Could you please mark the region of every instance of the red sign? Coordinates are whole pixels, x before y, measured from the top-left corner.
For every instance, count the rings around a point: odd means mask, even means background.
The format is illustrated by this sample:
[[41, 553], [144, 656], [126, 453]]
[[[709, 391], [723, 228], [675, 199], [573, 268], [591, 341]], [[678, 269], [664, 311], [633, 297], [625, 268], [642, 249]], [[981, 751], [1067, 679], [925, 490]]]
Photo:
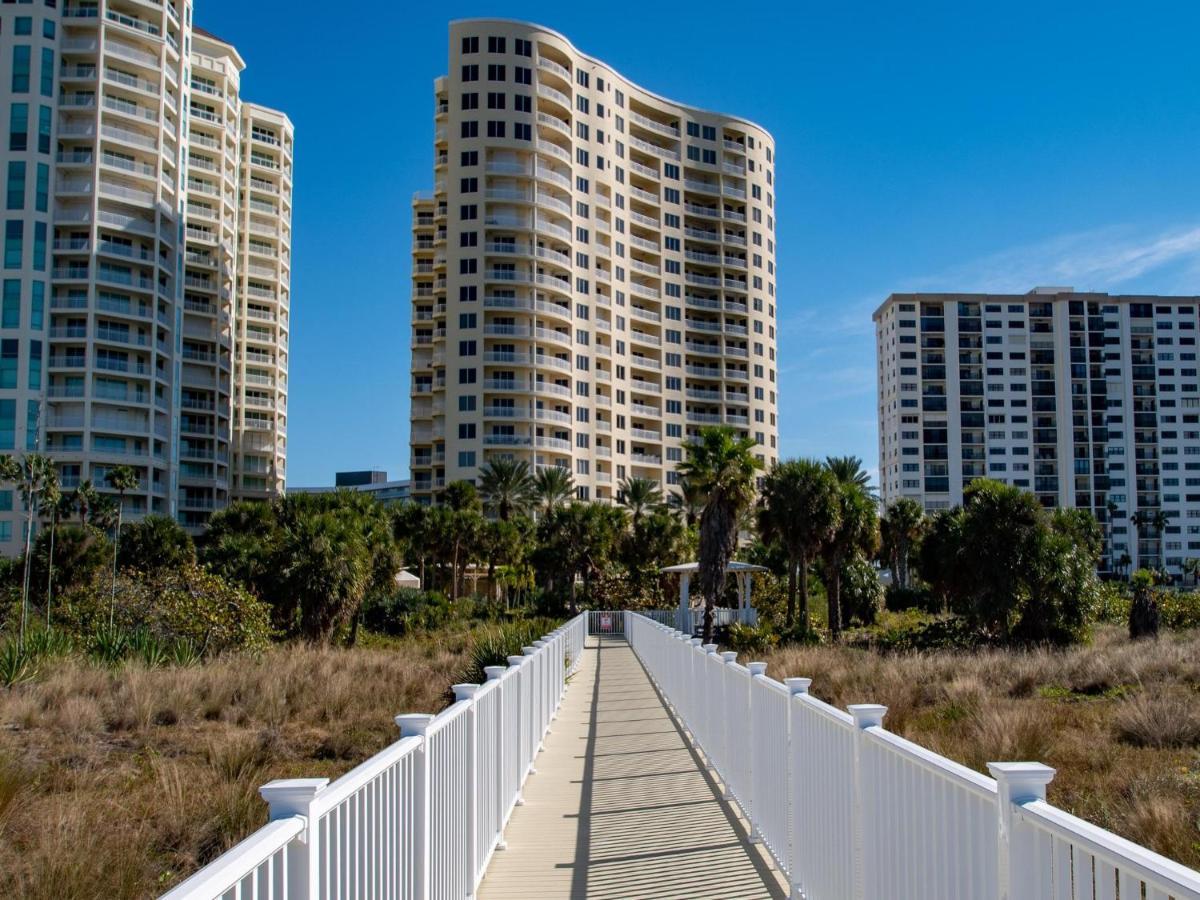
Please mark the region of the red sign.
[[612, 618], [610, 614], [602, 614], [600, 617], [600, 626], [602, 631], [611, 631], [612, 627]]

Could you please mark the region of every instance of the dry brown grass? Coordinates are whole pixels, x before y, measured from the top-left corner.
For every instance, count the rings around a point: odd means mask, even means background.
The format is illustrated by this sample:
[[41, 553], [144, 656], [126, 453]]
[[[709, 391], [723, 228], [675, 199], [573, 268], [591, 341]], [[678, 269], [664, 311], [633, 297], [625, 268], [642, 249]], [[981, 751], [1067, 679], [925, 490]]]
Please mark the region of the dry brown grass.
[[405, 711], [437, 711], [445, 705], [445, 690], [465, 664], [466, 642], [461, 634], [439, 640], [401, 641], [391, 648], [350, 650], [279, 646], [259, 658], [231, 657], [193, 668], [148, 670], [133, 665], [110, 672], [73, 659], [57, 663], [40, 682], [0, 692], [0, 896], [42, 898], [155, 896], [265, 822], [267, 813], [257, 788], [274, 777], [337, 776], [397, 738], [392, 716]]
[[989, 761], [1038, 760], [1058, 769], [1049, 789], [1050, 802], [1189, 866], [1200, 867], [1200, 631], [1171, 634], [1157, 641], [1132, 643], [1117, 628], [1104, 628], [1091, 646], [1066, 650], [933, 652], [885, 656], [864, 650], [830, 647], [787, 647], [763, 656], [772, 677], [811, 676], [813, 694], [838, 706], [869, 701], [889, 706], [885, 727], [981, 772]]

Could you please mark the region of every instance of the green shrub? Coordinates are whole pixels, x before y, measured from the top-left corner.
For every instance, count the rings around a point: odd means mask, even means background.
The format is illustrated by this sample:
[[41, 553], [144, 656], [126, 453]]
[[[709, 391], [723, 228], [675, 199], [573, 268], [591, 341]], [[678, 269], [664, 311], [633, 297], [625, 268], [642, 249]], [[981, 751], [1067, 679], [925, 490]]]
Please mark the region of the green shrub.
[[894, 612], [909, 610], [916, 610], [931, 614], [941, 613], [941, 601], [928, 588], [920, 587], [902, 587], [893, 584], [886, 589], [885, 596], [885, 609]]
[[471, 644], [469, 662], [461, 677], [462, 683], [481, 683], [486, 679], [485, 666], [506, 665], [508, 656], [522, 655], [522, 648], [529, 645], [554, 629], [559, 624], [556, 620], [533, 619], [480, 628], [475, 634]]
[[[363, 603], [362, 620], [364, 626], [374, 632], [399, 637], [418, 630], [433, 630], [443, 627], [451, 621], [455, 612], [445, 596], [437, 592], [428, 592], [415, 589], [399, 589], [394, 594], [378, 597], [370, 597]], [[461, 606], [467, 601], [459, 601]]]
[[87, 635], [95, 645], [96, 635], [104, 633], [112, 640], [119, 633], [129, 640], [134, 632], [144, 631], [164, 646], [177, 639], [189, 640], [202, 656], [238, 649], [256, 651], [265, 647], [271, 635], [269, 612], [266, 605], [241, 588], [198, 566], [186, 566], [149, 575], [125, 573], [118, 575], [113, 633], [108, 632], [110, 609], [111, 583], [108, 577], [98, 576], [87, 585], [62, 597], [60, 618], [76, 635]]
[[980, 633], [972, 628], [965, 618], [958, 616], [934, 616], [914, 609], [898, 613], [884, 612], [874, 626], [853, 631], [848, 636], [848, 642], [860, 646], [868, 647], [883, 652], [905, 652], [929, 650], [949, 650], [970, 649], [986, 643]]
[[55, 658], [69, 655], [75, 650], [75, 642], [71, 634], [60, 629], [43, 629], [33, 630], [26, 636], [25, 645], [30, 655], [37, 659]]
[[1181, 592], [1167, 591], [1161, 593], [1158, 598], [1162, 625], [1167, 628], [1176, 630], [1183, 629], [1200, 628], [1200, 592]]
[[130, 641], [128, 633], [117, 627], [99, 626], [88, 641], [87, 649], [88, 653], [95, 661], [104, 665], [115, 666], [124, 660], [130, 651]]
[[755, 627], [735, 622], [728, 627], [727, 634], [727, 641], [729, 649], [740, 653], [764, 653], [775, 647], [780, 642], [780, 637], [767, 623], [761, 623]]
[[1092, 614], [1095, 621], [1109, 624], [1126, 625], [1129, 617], [1131, 599], [1127, 585], [1116, 581], [1106, 581], [1100, 583], [1097, 590], [1097, 600]]
[[20, 647], [15, 639], [9, 639], [0, 648], [0, 685], [10, 688], [14, 686], [34, 680], [38, 673], [38, 664], [36, 659], [27, 648]]

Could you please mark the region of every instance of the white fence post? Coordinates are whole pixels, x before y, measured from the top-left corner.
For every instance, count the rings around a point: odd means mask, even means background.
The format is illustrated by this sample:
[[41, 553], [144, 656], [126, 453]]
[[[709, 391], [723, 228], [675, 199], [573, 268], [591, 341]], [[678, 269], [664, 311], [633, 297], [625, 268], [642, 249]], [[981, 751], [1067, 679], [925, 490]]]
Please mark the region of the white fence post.
[[999, 882], [998, 897], [1002, 900], [1018, 900], [1033, 896], [1038, 887], [1034, 859], [1026, 843], [1015, 830], [1015, 805], [1046, 799], [1046, 787], [1056, 774], [1054, 769], [1039, 763], [1027, 762], [988, 763], [988, 769], [997, 781], [998, 823], [998, 871]]
[[[525, 764], [524, 755], [526, 735], [521, 726], [523, 717], [527, 715], [525, 698], [524, 672], [518, 671], [510, 681], [513, 688], [511, 722], [517, 733], [515, 771], [516, 796], [514, 806], [524, 806], [523, 787], [525, 775]], [[519, 670], [527, 657], [520, 655], [513, 655], [506, 658], [509, 667]]]
[[462, 683], [452, 686], [456, 702], [467, 701], [471, 704], [466, 713], [467, 720], [468, 746], [465, 763], [465, 779], [468, 785], [466, 841], [465, 863], [467, 870], [466, 883], [471, 891], [469, 896], [473, 896], [477, 872], [478, 806], [478, 760], [477, 756], [478, 734], [478, 726], [475, 696], [480, 687], [478, 684]]
[[[747, 664], [750, 675], [747, 704], [749, 712], [750, 732], [750, 751], [747, 755], [747, 788], [749, 795], [746, 800], [747, 810], [747, 817], [751, 826], [750, 843], [760, 843], [762, 839], [759, 824], [758, 798], [754, 790], [755, 782], [754, 757], [757, 727], [755, 717], [756, 713], [754, 701], [755, 689], [755, 681], [766, 677], [767, 663], [761, 662], [751, 662]], [[761, 710], [756, 715], [763, 716]]]
[[731, 748], [732, 744], [730, 718], [727, 712], [729, 686], [733, 677], [729, 671], [729, 665], [736, 663], [737, 651], [723, 651], [719, 653], [723, 663], [721, 675], [720, 705], [714, 708], [719, 724], [721, 736], [719, 744], [721, 748], [719, 756], [723, 770], [721, 774], [724, 790], [724, 799], [732, 800], [734, 795], [731, 783], [733, 764]]
[[[496, 693], [496, 708], [495, 719], [496, 739], [494, 748], [495, 758], [494, 768], [496, 773], [494, 780], [496, 795], [496, 807], [498, 811], [500, 832], [496, 845], [497, 850], [507, 850], [507, 844], [504, 838], [506, 803], [506, 792], [508, 788], [509, 768], [512, 763], [508, 760], [505, 746], [509, 703], [509, 685], [498, 683], [494, 689]], [[487, 681], [499, 681], [507, 670], [506, 666], [484, 666], [484, 671]]]
[[798, 695], [808, 694], [812, 682], [812, 678], [800, 677], [789, 677], [784, 680], [789, 695], [788, 710], [788, 748], [786, 764], [787, 771], [788, 813], [788, 861], [790, 900], [799, 900], [802, 896], [803, 883], [800, 876], [800, 867], [795, 824], [797, 813], [795, 806], [800, 789], [799, 781], [795, 767], [796, 753], [794, 749], [793, 706]]
[[854, 784], [854, 807], [852, 812], [854, 827], [854, 880], [856, 900], [866, 900], [866, 867], [868, 863], [866, 848], [868, 827], [865, 818], [865, 798], [863, 764], [863, 749], [865, 741], [865, 729], [881, 726], [888, 707], [874, 704], [848, 705], [847, 710], [853, 718], [855, 727], [853, 738], [854, 756], [853, 776]]
[[320, 877], [320, 830], [319, 815], [313, 815], [313, 802], [319, 792], [329, 784], [329, 778], [276, 779], [260, 787], [260, 795], [268, 803], [270, 821], [297, 816], [304, 816], [306, 824], [302, 849], [288, 854], [288, 881], [292, 888], [292, 895], [299, 900], [315, 900], [319, 897]]
[[427, 730], [435, 716], [428, 714], [404, 714], [396, 716], [394, 720], [401, 733], [401, 737], [416, 736], [421, 738], [421, 746], [416, 752], [416, 782], [418, 786], [418, 796], [414, 804], [415, 854], [418, 869], [414, 874], [414, 900], [429, 900], [431, 873], [431, 767], [428, 750]]

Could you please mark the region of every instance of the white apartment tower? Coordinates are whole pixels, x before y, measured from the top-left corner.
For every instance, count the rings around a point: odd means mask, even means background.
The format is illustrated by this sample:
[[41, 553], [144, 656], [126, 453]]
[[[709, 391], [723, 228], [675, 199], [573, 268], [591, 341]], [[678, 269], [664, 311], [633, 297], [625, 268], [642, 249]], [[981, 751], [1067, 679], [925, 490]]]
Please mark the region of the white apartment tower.
[[[192, 4], [186, 0], [85, 0], [72, 4], [41, 1], [0, 5], [0, 119], [6, 126], [3, 301], [0, 317], [0, 453], [48, 452], [55, 460], [65, 489], [89, 479], [102, 491], [111, 468], [124, 464], [136, 469], [142, 482], [125, 500], [125, 515], [167, 514], [195, 530], [247, 485], [246, 495], [264, 496], [283, 487], [281, 397], [272, 396], [272, 459], [265, 469], [253, 461], [244, 472], [233, 447], [243, 421], [239, 342], [256, 333], [243, 321], [259, 308], [250, 285], [270, 292], [276, 346], [285, 346], [291, 182], [292, 127], [284, 115], [241, 103], [239, 81], [244, 64], [234, 47], [192, 26]], [[0, 552], [13, 553], [21, 545], [19, 502], [5, 491], [0, 494]], [[254, 228], [276, 232], [270, 275], [257, 282]], [[260, 152], [275, 163], [273, 201], [255, 191], [253, 161]], [[286, 392], [286, 379], [275, 369], [268, 374], [273, 388]], [[260, 119], [273, 122], [273, 135], [252, 128]], [[286, 353], [269, 354], [286, 372]], [[255, 274], [239, 280], [240, 268]]]
[[1200, 555], [1200, 380], [1197, 376], [1197, 334], [1200, 297], [1133, 296], [1075, 292], [1068, 288], [1038, 288], [1025, 295], [957, 294], [892, 294], [876, 312], [881, 497], [885, 503], [912, 496], [931, 511], [962, 504], [964, 488], [974, 479], [987, 476], [1033, 492], [1045, 506], [1089, 509], [1102, 524], [1106, 537], [1101, 570], [1115, 572], [1143, 566], [1164, 568], [1179, 577], [1184, 559]]
[[451, 23], [449, 73], [435, 82], [435, 191], [414, 200], [411, 448], [412, 496], [427, 503], [446, 482], [474, 478], [485, 461], [500, 455], [570, 469], [583, 499], [612, 500], [622, 479], [640, 475], [671, 489], [686, 441], [706, 424], [726, 423], [757, 441], [759, 458], [768, 466], [777, 459], [774, 141], [764, 129], [744, 119], [687, 107], [648, 92], [546, 27], [488, 18]]

